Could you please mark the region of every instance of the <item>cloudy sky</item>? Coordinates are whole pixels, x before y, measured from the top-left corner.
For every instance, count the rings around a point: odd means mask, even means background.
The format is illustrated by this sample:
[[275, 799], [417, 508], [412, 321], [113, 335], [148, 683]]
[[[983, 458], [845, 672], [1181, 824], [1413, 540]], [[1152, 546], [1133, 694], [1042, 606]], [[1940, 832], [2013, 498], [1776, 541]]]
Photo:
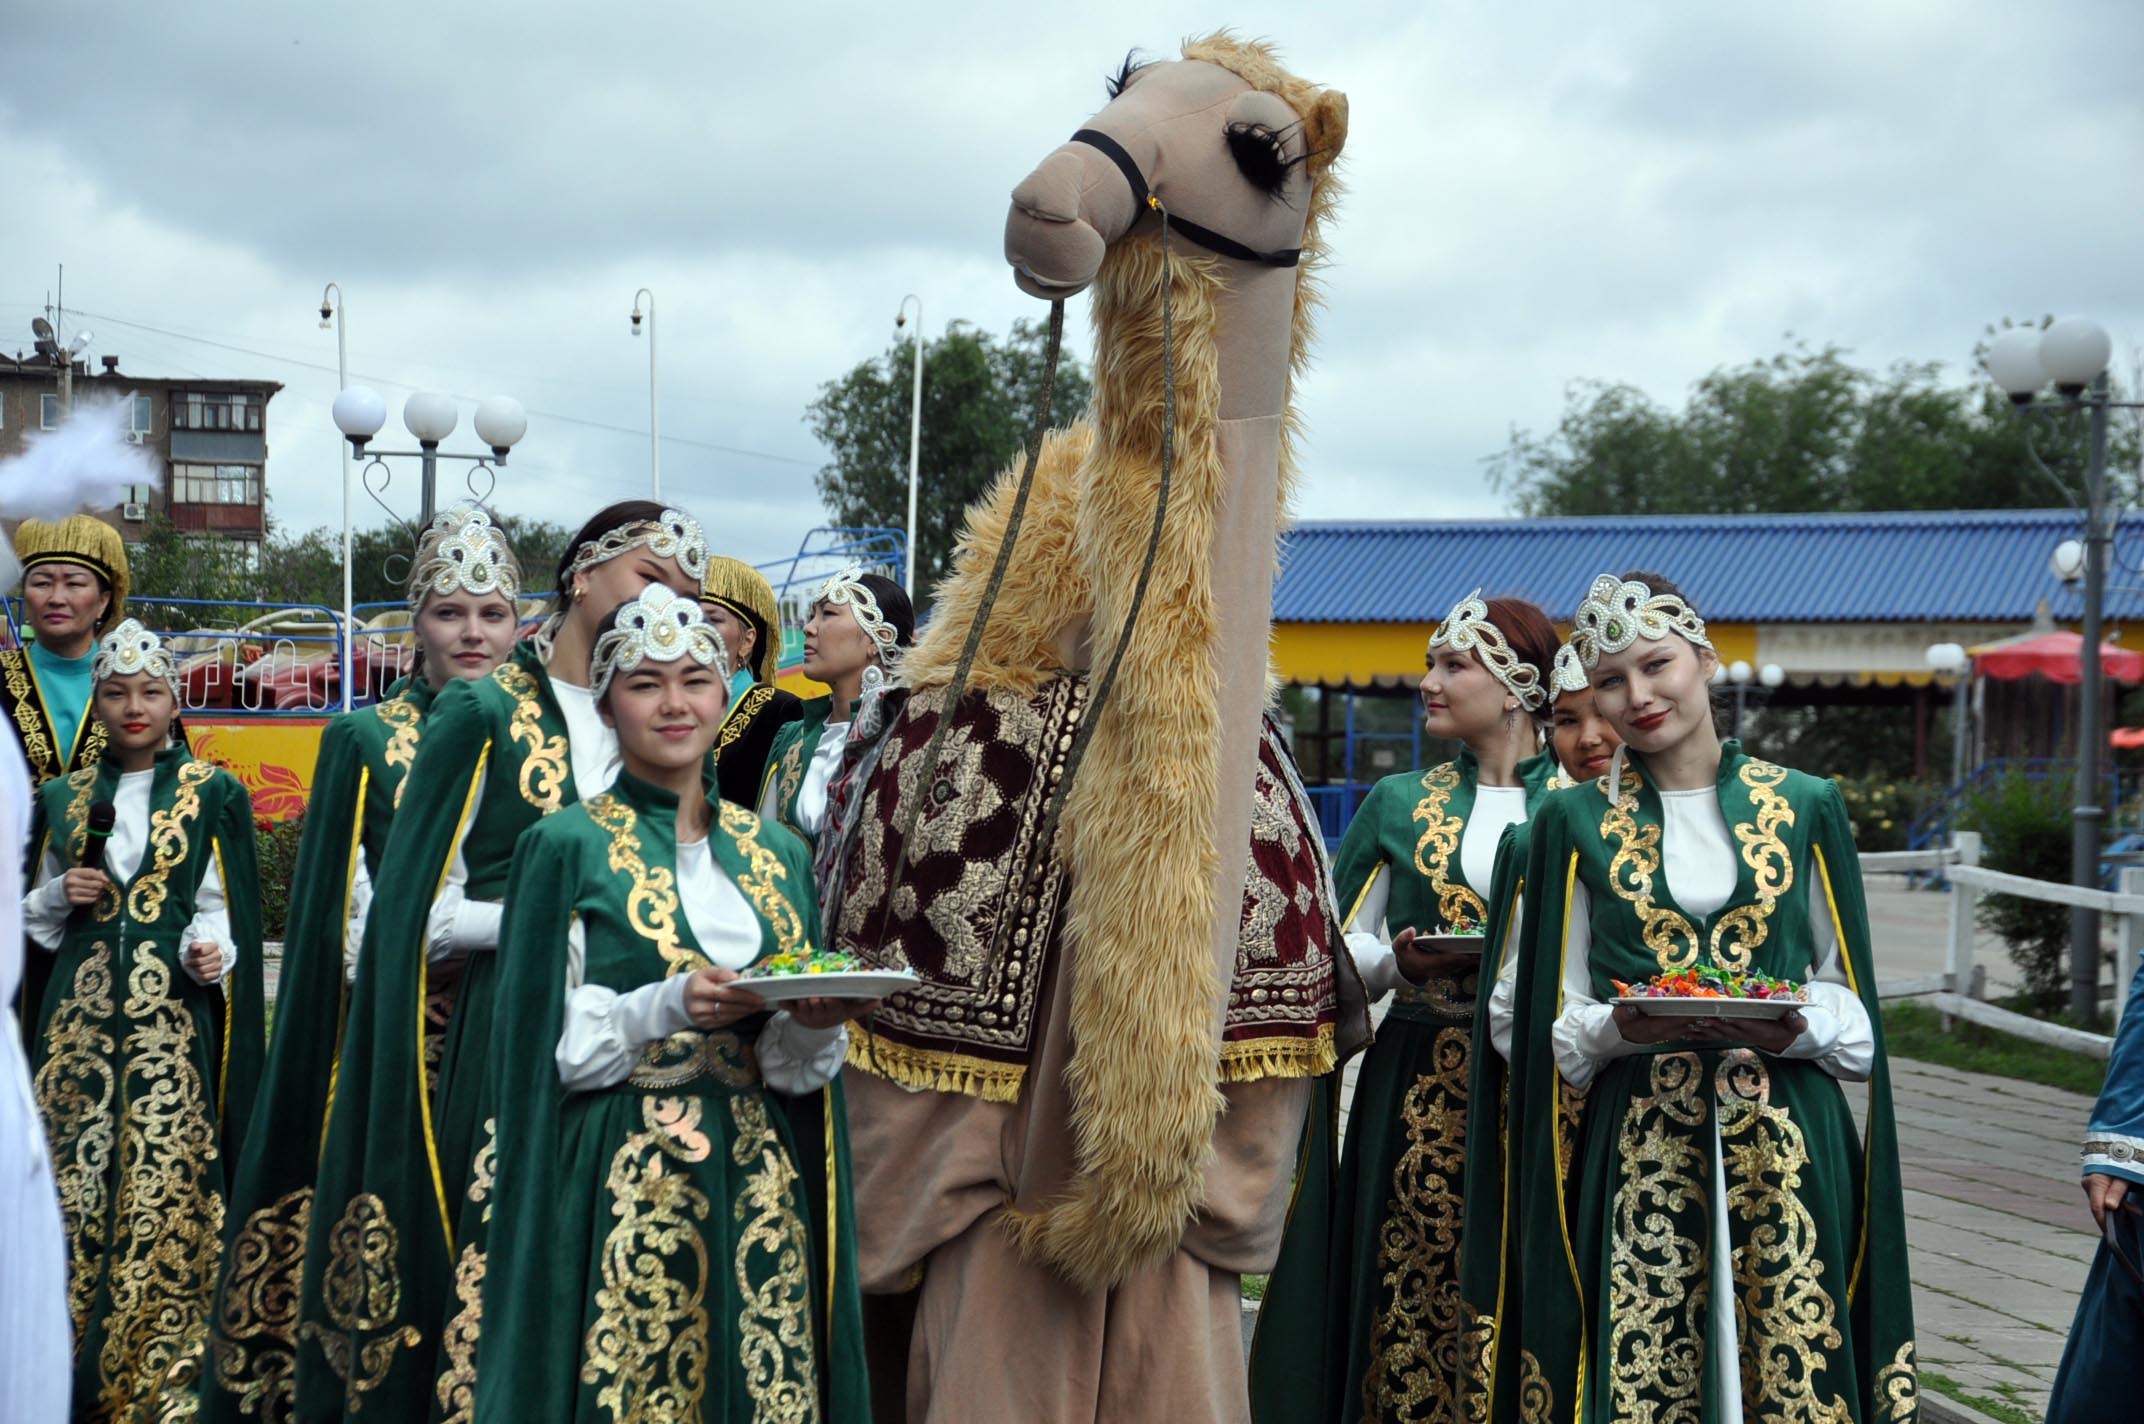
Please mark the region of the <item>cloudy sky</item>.
[[1102, 101], [1102, 79], [1133, 46], [1158, 54], [1219, 23], [1277, 41], [1298, 73], [1345, 89], [1353, 111], [1321, 363], [1308, 389], [1308, 517], [1426, 517], [1501, 513], [1482, 466], [1516, 427], [1552, 424], [1574, 379], [1625, 379], [1673, 403], [1707, 370], [1776, 352], [1789, 332], [1877, 363], [1924, 357], [1960, 365], [1991, 318], [2077, 311], [2100, 318], [2125, 354], [2144, 342], [2144, 9], [2129, 0], [1722, 3], [1185, 3], [994, 4], [562, 4], [555, 0], [339, 6], [215, 0], [200, 5], [9, 6], [0, 111], [0, 337], [22, 345], [64, 262], [67, 305], [103, 352], [143, 375], [264, 376], [287, 384], [271, 409], [271, 489], [278, 516], [301, 527], [338, 519], [334, 336], [317, 325], [323, 283], [346, 292], [352, 375], [399, 400], [422, 386], [470, 398], [511, 392], [533, 413], [498, 504], [562, 521], [645, 485], [647, 347], [627, 330], [636, 288], [658, 297], [666, 494], [704, 516], [719, 545], [758, 561], [784, 555], [820, 516], [810, 477], [821, 456], [801, 417], [818, 384], [885, 347], [902, 294], [920, 292], [931, 331], [956, 318], [996, 330], [1044, 308], [1015, 290], [1000, 250], [1008, 190]]

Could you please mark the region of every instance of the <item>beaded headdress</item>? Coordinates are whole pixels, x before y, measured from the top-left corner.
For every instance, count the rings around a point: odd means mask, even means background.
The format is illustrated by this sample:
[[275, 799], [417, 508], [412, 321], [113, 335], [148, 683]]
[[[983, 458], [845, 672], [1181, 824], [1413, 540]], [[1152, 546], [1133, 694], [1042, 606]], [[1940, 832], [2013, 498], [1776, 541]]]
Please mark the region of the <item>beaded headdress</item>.
[[177, 660], [156, 635], [132, 618], [127, 618], [101, 639], [96, 648], [92, 664], [93, 681], [100, 682], [108, 677], [144, 673], [163, 678], [170, 687], [175, 701], [180, 698], [180, 676]]
[[476, 597], [501, 596], [511, 603], [519, 596], [519, 582], [512, 555], [503, 535], [483, 509], [462, 504], [444, 511], [434, 520], [430, 533], [445, 536], [427, 540], [429, 554], [414, 568], [408, 584], [408, 604], [415, 613], [429, 597], [451, 595], [460, 590]]
[[1559, 646], [1554, 660], [1550, 684], [1551, 701], [1566, 692], [1586, 691], [1590, 686], [1588, 675], [1573, 644], [1567, 642]]
[[666, 585], [651, 585], [617, 611], [612, 627], [598, 637], [590, 659], [591, 690], [599, 701], [616, 675], [630, 672], [646, 661], [673, 663], [688, 657], [726, 680], [730, 669], [729, 649], [718, 631], [707, 621], [696, 600], [679, 595]]
[[708, 547], [702, 527], [691, 515], [674, 508], [665, 508], [655, 520], [625, 524], [579, 546], [567, 570], [568, 578], [597, 565], [611, 561], [637, 547], [645, 547], [658, 558], [674, 558], [687, 576], [697, 581], [705, 578], [708, 562]]
[[852, 564], [829, 578], [816, 595], [816, 602], [847, 609], [872, 642], [878, 654], [878, 664], [864, 669], [863, 682], [866, 690], [880, 686], [892, 673], [902, 653], [899, 629], [884, 616], [872, 591], [863, 581], [863, 571], [860, 566]]
[[1523, 659], [1512, 649], [1502, 630], [1490, 620], [1486, 604], [1478, 589], [1453, 608], [1445, 620], [1433, 632], [1428, 645], [1433, 650], [1449, 648], [1457, 652], [1472, 652], [1529, 712], [1538, 711], [1548, 703], [1548, 690], [1542, 685], [1541, 670]]
[[1570, 644], [1584, 669], [1590, 672], [1603, 656], [1621, 652], [1640, 639], [1658, 640], [1673, 632], [1694, 645], [1711, 649], [1703, 620], [1681, 597], [1656, 592], [1643, 582], [1624, 580], [1612, 573], [1598, 576], [1575, 614]]

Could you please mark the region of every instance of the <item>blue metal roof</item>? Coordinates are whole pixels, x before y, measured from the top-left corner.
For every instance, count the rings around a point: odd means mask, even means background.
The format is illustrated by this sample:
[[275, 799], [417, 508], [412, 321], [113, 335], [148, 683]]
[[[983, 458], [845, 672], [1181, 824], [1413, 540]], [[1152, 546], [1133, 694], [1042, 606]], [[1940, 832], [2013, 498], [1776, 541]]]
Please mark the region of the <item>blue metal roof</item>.
[[[1677, 581], [1708, 619], [1731, 622], [2025, 621], [2045, 602], [2058, 621], [2080, 617], [2080, 597], [2049, 573], [2049, 557], [2058, 542], [2081, 535], [2081, 511], [2058, 509], [1830, 514], [1712, 515], [1569, 519], [1303, 522], [1285, 539], [1273, 617], [1284, 622], [1435, 622], [1471, 590], [1528, 598], [1559, 619], [1569, 617], [1594, 576], [1636, 568], [1653, 569]], [[2107, 601], [2109, 617], [2144, 619], [2144, 587], [2120, 566], [2144, 556], [2144, 513], [2121, 519]]]

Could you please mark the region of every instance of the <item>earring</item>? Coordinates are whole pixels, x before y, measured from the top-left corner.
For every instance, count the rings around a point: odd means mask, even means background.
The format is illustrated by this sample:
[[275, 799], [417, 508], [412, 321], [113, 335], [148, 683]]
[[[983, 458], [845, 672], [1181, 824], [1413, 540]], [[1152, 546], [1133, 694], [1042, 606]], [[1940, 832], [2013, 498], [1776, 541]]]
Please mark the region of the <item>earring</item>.
[[886, 675], [877, 663], [871, 663], [866, 666], [862, 674], [862, 690], [867, 693], [881, 689], [885, 685]]

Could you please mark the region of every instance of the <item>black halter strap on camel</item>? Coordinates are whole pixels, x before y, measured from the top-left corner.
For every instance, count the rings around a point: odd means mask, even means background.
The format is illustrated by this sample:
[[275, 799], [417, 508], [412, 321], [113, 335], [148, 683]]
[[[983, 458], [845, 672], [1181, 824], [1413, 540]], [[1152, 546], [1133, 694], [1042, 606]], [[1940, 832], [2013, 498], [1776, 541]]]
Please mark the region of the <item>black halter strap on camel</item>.
[[1136, 161], [1116, 139], [1101, 131], [1089, 128], [1076, 131], [1069, 141], [1092, 147], [1111, 160], [1124, 176], [1139, 204], [1164, 215], [1165, 221], [1183, 237], [1221, 256], [1255, 264], [1280, 268], [1295, 267], [1300, 263], [1301, 249], [1257, 250], [1181, 216], [1166, 213]]

